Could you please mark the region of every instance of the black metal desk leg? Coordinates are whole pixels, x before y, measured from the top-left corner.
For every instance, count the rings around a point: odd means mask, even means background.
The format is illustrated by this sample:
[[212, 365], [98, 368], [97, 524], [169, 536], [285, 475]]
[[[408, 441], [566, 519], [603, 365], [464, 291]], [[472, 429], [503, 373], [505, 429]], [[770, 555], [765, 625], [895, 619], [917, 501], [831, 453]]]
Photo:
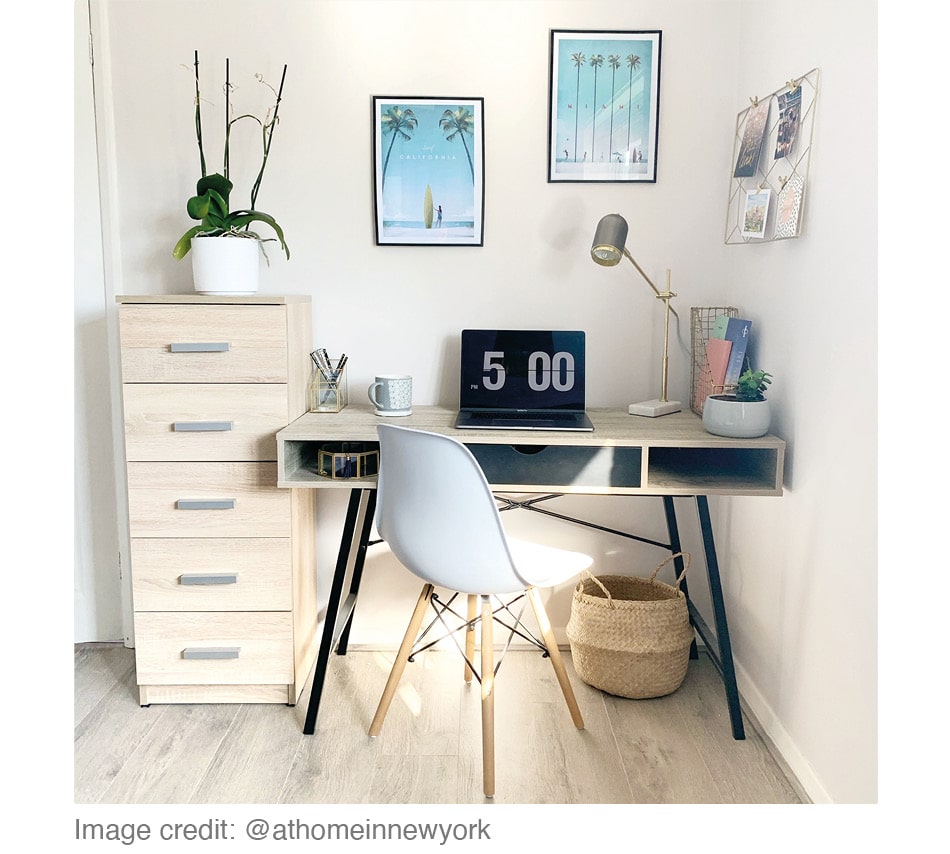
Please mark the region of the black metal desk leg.
[[359, 536], [348, 598], [351, 602], [337, 648], [337, 655], [346, 655], [348, 640], [350, 631], [368, 546], [369, 538], [374, 519], [377, 494], [375, 490], [365, 490], [367, 501], [365, 513]]
[[362, 490], [355, 488], [350, 490], [346, 516], [324, 621], [303, 734], [311, 735], [315, 732], [316, 720], [335, 632], [335, 626], [339, 609], [349, 556], [360, 507]]
[[[673, 496], [663, 496], [663, 501], [671, 553], [675, 554], [682, 551], [674, 503]], [[684, 568], [684, 562], [682, 557], [674, 558], [675, 577], [679, 577]], [[694, 638], [690, 646], [689, 659], [698, 660], [697, 642]], [[684, 575], [680, 587], [688, 601], [689, 597], [687, 580]]]
[[719, 664], [725, 688], [734, 738], [740, 740], [745, 738], [732, 652], [711, 521], [706, 495], [695, 496], [702, 535], [719, 651]]

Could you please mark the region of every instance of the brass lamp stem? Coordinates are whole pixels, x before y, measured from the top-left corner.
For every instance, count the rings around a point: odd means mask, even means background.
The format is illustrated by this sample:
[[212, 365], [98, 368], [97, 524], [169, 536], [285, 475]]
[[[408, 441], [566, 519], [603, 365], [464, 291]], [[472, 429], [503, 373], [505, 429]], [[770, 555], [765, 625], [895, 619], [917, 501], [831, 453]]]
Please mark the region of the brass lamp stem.
[[670, 300], [677, 295], [670, 290], [670, 270], [666, 270], [666, 290], [661, 292], [655, 285], [625, 247], [623, 253], [636, 269], [654, 292], [657, 298], [663, 301], [665, 306], [664, 317], [664, 346], [662, 366], [661, 396], [659, 400], [664, 403], [668, 401], [667, 393], [668, 389], [668, 362], [670, 313], [678, 317], [677, 311], [670, 306]]

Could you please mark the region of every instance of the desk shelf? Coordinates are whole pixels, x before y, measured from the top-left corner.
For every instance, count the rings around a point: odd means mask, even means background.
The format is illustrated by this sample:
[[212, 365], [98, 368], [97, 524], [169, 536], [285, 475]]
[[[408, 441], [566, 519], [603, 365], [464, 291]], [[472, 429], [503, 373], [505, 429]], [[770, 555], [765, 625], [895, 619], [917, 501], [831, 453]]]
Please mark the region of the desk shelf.
[[[445, 407], [415, 407], [413, 414], [397, 420], [400, 425], [446, 434], [463, 441], [478, 459], [493, 487], [499, 491], [629, 495], [677, 495], [710, 494], [780, 496], [782, 491], [785, 441], [770, 435], [753, 439], [728, 439], [707, 433], [695, 413], [681, 412], [655, 419], [640, 418], [617, 410], [590, 410], [595, 429], [590, 433], [459, 430], [454, 428], [455, 411]], [[345, 480], [324, 478], [317, 473], [317, 451], [328, 442], [375, 442], [378, 419], [370, 408], [351, 405], [339, 413], [306, 413], [278, 433], [278, 486], [288, 488], [374, 488], [376, 477]]]
[[782, 495], [782, 449], [777, 447], [682, 448], [678, 447], [654, 447], [649, 449], [647, 488], [652, 492], [667, 494], [681, 492], [707, 494]]

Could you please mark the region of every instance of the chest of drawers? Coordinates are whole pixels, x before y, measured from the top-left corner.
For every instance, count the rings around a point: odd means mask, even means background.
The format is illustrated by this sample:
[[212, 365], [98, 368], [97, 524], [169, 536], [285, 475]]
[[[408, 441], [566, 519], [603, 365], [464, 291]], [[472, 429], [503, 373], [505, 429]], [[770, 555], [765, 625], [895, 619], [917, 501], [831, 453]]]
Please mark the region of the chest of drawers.
[[312, 490], [277, 489], [276, 432], [306, 411], [312, 331], [310, 298], [286, 296], [220, 297], [181, 295], [118, 297], [127, 470], [134, 638], [140, 703], [245, 702], [296, 703], [316, 654], [317, 611]]

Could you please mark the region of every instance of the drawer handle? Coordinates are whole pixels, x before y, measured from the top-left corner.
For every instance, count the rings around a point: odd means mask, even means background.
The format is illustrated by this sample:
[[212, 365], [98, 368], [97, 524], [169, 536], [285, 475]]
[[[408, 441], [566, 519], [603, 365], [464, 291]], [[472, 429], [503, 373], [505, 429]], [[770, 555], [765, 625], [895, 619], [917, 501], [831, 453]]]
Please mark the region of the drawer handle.
[[189, 574], [182, 574], [179, 578], [179, 583], [184, 586], [225, 585], [237, 584], [238, 578], [237, 573], [191, 573]]
[[233, 430], [233, 422], [229, 421], [200, 421], [198, 422], [173, 422], [172, 427], [173, 431], [178, 432], [225, 432]]
[[236, 504], [236, 500], [232, 498], [230, 499], [212, 499], [208, 500], [194, 499], [177, 499], [176, 506], [178, 510], [227, 510], [234, 509]]
[[238, 659], [240, 655], [240, 647], [201, 647], [199, 648], [186, 648], [182, 650], [182, 658], [188, 660], [215, 660]]
[[184, 342], [182, 343], [170, 343], [170, 351], [173, 353], [193, 353], [216, 352], [227, 352], [230, 348], [229, 342]]

